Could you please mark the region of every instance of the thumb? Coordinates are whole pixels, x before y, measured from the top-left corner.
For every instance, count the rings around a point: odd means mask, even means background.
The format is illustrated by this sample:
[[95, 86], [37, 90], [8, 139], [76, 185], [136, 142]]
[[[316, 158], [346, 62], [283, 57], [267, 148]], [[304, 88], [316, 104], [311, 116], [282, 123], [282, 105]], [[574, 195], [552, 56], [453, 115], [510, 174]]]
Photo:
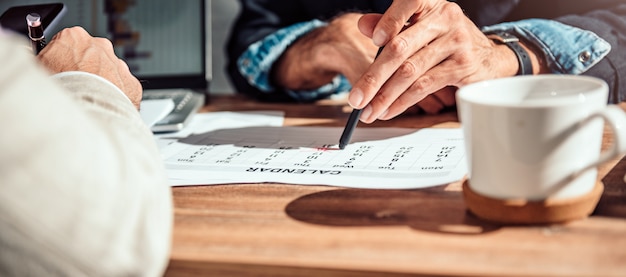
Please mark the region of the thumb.
[[358, 22], [358, 27], [361, 33], [370, 38], [372, 38], [375, 26], [376, 26], [382, 17], [382, 14], [378, 14], [370, 13], [371, 14], [366, 14], [362, 15]]

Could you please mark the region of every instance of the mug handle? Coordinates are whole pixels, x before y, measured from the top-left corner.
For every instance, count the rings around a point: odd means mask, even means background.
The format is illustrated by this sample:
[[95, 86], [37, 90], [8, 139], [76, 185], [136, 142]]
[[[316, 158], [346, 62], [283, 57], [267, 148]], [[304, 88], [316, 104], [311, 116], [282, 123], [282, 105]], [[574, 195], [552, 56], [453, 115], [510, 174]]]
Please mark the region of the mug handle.
[[[626, 114], [622, 108], [617, 105], [608, 105], [605, 109], [597, 112], [589, 116], [584, 122], [589, 122], [591, 119], [599, 117], [603, 118], [606, 123], [610, 126], [614, 135], [614, 140], [610, 148], [606, 151], [602, 152], [598, 160], [590, 164], [575, 172], [570, 176], [570, 180], [577, 177], [584, 172], [620, 155], [626, 152]], [[626, 174], [623, 179], [626, 183]]]

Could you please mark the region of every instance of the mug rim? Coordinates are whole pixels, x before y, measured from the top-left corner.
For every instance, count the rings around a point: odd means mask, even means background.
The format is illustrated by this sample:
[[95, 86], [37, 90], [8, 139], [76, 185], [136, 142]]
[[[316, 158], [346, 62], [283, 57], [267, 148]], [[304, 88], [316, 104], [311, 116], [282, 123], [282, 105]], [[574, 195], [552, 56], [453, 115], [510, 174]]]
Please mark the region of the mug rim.
[[[476, 90], [477, 87], [491, 87], [505, 83], [515, 84], [530, 79], [535, 82], [543, 80], [577, 81], [584, 82], [595, 85], [591, 90], [581, 92], [590, 95], [600, 94], [604, 91], [608, 92], [608, 84], [603, 80], [599, 78], [591, 76], [577, 75], [546, 74], [540, 75], [532, 75], [516, 76], [479, 81], [460, 87], [456, 94], [457, 102], [465, 102], [470, 104], [479, 105], [499, 107], [522, 108], [528, 108], [549, 107], [569, 105], [583, 102], [578, 99], [575, 100], [566, 100], [564, 96], [560, 101], [556, 101], [537, 103], [518, 103], [498, 102], [486, 101], [483, 99], [478, 99], [472, 95], [472, 90]], [[575, 97], [569, 97], [571, 99]]]

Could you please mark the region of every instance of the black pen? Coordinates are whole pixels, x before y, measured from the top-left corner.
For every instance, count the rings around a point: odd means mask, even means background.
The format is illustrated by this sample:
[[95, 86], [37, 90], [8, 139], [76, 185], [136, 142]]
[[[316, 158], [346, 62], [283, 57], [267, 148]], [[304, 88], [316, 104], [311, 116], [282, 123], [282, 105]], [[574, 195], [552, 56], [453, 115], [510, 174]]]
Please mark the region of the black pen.
[[36, 56], [46, 45], [45, 37], [44, 35], [44, 31], [41, 20], [41, 16], [36, 13], [31, 13], [26, 16], [28, 28], [29, 38], [31, 39], [31, 43], [33, 50], [33, 52]]
[[[362, 109], [353, 109], [346, 124], [339, 141], [339, 147], [340, 149], [344, 149], [347, 144], [349, 143], [353, 132], [357, 125], [358, 124], [360, 115], [361, 115]], [[375, 57], [377, 58], [379, 56], [383, 49], [383, 47], [380, 47]]]

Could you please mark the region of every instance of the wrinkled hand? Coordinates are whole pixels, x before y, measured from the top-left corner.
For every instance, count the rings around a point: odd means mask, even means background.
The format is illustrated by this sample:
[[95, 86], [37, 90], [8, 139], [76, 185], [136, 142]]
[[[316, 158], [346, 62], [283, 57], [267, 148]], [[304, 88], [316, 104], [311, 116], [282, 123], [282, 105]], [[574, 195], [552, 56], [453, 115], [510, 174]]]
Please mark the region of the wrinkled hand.
[[456, 97], [455, 99], [457, 87], [447, 86], [433, 93], [428, 95], [417, 103], [416, 106], [427, 114], [436, 114], [447, 108], [454, 107], [456, 104]]
[[274, 65], [272, 74], [274, 82], [284, 88], [295, 90], [314, 89], [326, 84], [339, 74], [344, 75], [352, 83], [356, 82], [373, 61], [378, 49], [369, 38], [360, 32], [357, 24], [362, 14], [348, 13], [339, 16], [329, 22], [327, 26], [321, 27], [305, 35], [289, 47]]
[[134, 105], [138, 108], [142, 97], [142, 88], [140, 82], [131, 73], [126, 63], [116, 56], [113, 49], [112, 44], [108, 39], [91, 37], [82, 27], [71, 27], [63, 30], [56, 34], [44, 49], [39, 53], [38, 58], [42, 64], [54, 73], [69, 71], [82, 71], [92, 73], [100, 76], [110, 81], [124, 92], [129, 98]]
[[[434, 100], [438, 100], [438, 105], [453, 105], [455, 101], [449, 102], [450, 90], [445, 87], [459, 87], [466, 84], [482, 80], [515, 75], [517, 68], [517, 61], [513, 53], [503, 45], [497, 45], [485, 36], [465, 15], [457, 4], [443, 0], [405, 0], [394, 1], [384, 15], [370, 14], [363, 16], [359, 22], [361, 32], [372, 39], [377, 45], [385, 45], [383, 52], [354, 85], [349, 97], [349, 104], [355, 108], [362, 108], [361, 121], [369, 123], [377, 119], [387, 120], [396, 116], [417, 103], [425, 111], [430, 110], [426, 106]], [[437, 93], [433, 98], [426, 99], [430, 94], [443, 90], [448, 92]], [[441, 100], [440, 95], [449, 100]]]

